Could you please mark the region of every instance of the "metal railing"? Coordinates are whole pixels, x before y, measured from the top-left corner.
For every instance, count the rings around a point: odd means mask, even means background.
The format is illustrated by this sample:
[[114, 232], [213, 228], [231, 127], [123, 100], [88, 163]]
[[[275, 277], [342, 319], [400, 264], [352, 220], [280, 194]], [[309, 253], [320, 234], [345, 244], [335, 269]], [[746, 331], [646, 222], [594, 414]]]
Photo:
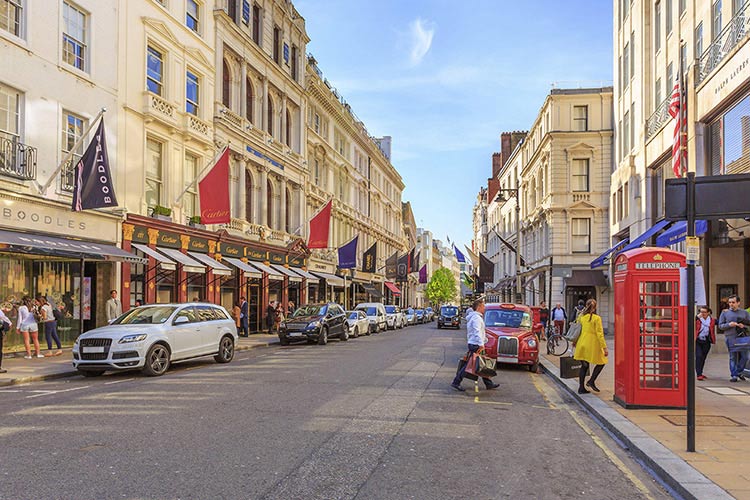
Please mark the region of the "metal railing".
[[714, 39], [700, 57], [699, 61], [698, 72], [696, 79], [696, 86], [701, 84], [734, 48], [747, 36], [750, 31], [750, 2], [747, 2], [741, 9], [730, 21], [715, 40]]
[[32, 180], [36, 178], [37, 156], [37, 148], [25, 144], [20, 142], [19, 137], [2, 132], [0, 132], [0, 175], [3, 175], [23, 180]]
[[660, 130], [671, 118], [669, 114], [669, 106], [671, 99], [671, 95], [665, 98], [662, 102], [658, 104], [655, 110], [647, 120], [646, 125], [646, 140], [647, 140]]
[[[83, 156], [78, 154], [73, 154], [71, 158], [63, 166], [60, 173], [60, 190], [64, 192], [73, 192], [75, 182], [75, 166], [81, 158]], [[66, 156], [67, 152], [64, 151], [61, 153]]]

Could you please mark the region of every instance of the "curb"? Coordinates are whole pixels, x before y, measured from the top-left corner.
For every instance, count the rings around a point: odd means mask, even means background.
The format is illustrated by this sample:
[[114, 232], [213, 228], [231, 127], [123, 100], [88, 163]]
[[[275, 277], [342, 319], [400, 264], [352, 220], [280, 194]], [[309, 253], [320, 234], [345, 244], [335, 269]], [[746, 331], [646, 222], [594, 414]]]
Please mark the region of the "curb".
[[656, 476], [675, 492], [685, 499], [701, 499], [730, 500], [734, 498], [687, 462], [674, 453], [596, 396], [586, 397], [577, 393], [577, 381], [561, 379], [557, 374], [556, 367], [542, 357], [540, 364], [548, 375], [583, 407], [590, 412], [599, 425], [611, 433], [622, 442], [626, 449], [632, 452], [635, 457], [653, 471]]
[[[34, 375], [21, 377], [0, 381], [0, 387], [5, 387], [27, 383], [66, 378], [79, 375], [78, 370], [70, 370], [42, 375]], [[251, 349], [269, 347], [273, 345], [279, 344], [278, 340], [269, 342], [243, 346], [236, 346], [235, 352], [253, 350]]]

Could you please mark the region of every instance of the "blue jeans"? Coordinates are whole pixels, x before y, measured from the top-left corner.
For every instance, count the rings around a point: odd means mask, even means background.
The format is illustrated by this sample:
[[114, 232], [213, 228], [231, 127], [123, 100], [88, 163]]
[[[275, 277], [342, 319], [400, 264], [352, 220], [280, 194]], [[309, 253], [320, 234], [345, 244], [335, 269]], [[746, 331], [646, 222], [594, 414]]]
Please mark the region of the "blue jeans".
[[58, 350], [62, 349], [61, 348], [61, 343], [58, 336], [57, 329], [57, 321], [45, 321], [44, 324], [45, 335], [48, 348], [48, 350], [52, 350], [52, 341], [54, 340]]
[[[454, 385], [460, 385], [465, 375], [465, 371], [467, 363], [465, 360], [460, 360], [456, 375], [452, 383]], [[472, 353], [476, 352], [484, 346], [472, 344], [468, 344], [468, 350]], [[482, 379], [486, 387], [490, 387], [494, 384], [491, 379], [482, 377]]]
[[[740, 351], [738, 352], [729, 352], [729, 361], [730, 371], [731, 377], [737, 377], [742, 374], [748, 361], [748, 351]], [[727, 345], [729, 348], [729, 341], [727, 341]]]

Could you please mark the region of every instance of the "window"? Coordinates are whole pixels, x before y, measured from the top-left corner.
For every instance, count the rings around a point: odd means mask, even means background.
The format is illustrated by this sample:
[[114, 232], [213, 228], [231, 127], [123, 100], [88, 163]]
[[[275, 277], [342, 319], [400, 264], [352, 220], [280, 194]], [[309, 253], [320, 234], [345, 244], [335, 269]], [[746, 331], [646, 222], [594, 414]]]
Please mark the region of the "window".
[[732, 15], [733, 17], [737, 15], [739, 13], [743, 6], [746, 0], [732, 0]]
[[22, 0], [0, 0], [0, 29], [4, 30], [18, 37], [21, 37], [22, 17], [23, 13]]
[[631, 147], [629, 141], [630, 136], [629, 132], [630, 126], [630, 116], [629, 111], [626, 111], [623, 118], [623, 156], [629, 154]]
[[321, 130], [321, 124], [320, 115], [316, 112], [314, 112], [313, 123], [313, 127], [314, 131], [318, 134], [320, 134]]
[[635, 134], [634, 136], [636, 119], [635, 114], [635, 107], [634, 102], [631, 102], [630, 115], [630, 139], [629, 143], [631, 149], [635, 147]]
[[586, 218], [573, 218], [571, 226], [572, 230], [572, 253], [590, 253], [590, 219]]
[[250, 4], [247, 0], [242, 0], [242, 21], [247, 27], [250, 23], [251, 11]]
[[584, 105], [582, 106], [573, 106], [573, 111], [574, 131], [588, 131], [588, 106]]
[[702, 22], [697, 25], [695, 29], [695, 56], [700, 57], [703, 52], [703, 26]]
[[280, 64], [280, 53], [281, 35], [281, 31], [278, 26], [274, 26], [273, 31], [273, 60], [278, 64]]
[[621, 54], [618, 58], [618, 73], [619, 93], [621, 97], [623, 90], [623, 82], [625, 79], [624, 80], [623, 73], [622, 57]]
[[273, 137], [274, 123], [273, 117], [274, 115], [273, 102], [270, 95], [269, 95], [267, 99], [268, 114], [267, 117], [267, 132]]
[[629, 76], [631, 79], [634, 77], [635, 57], [635, 36], [634, 32], [631, 32], [630, 39], [630, 71]]
[[286, 145], [291, 148], [292, 144], [292, 117], [291, 113], [287, 108], [286, 112], [285, 137], [286, 141]]
[[199, 111], [200, 84], [199, 79], [196, 75], [189, 71], [186, 71], [186, 112], [197, 116]]
[[680, 47], [680, 67], [682, 70], [684, 75], [687, 70], [687, 44], [683, 43]]
[[186, 26], [195, 32], [199, 32], [199, 5], [196, 0], [187, 0], [186, 13]]
[[590, 190], [589, 183], [589, 159], [574, 159], [572, 162], [572, 192], [587, 192]]
[[[72, 113], [65, 111], [63, 112], [62, 137], [62, 151], [61, 158], [64, 158], [72, 150], [78, 140], [82, 137], [85, 123], [83, 118]], [[61, 171], [61, 183], [60, 188], [64, 191], [72, 191], [74, 187], [74, 167], [83, 154], [84, 144], [80, 143], [71, 158], [63, 167]]]
[[629, 181], [623, 185], [623, 218], [627, 218], [629, 213]]
[[200, 210], [198, 202], [197, 187], [197, 182], [193, 182], [199, 176], [198, 167], [198, 158], [192, 154], [186, 153], [184, 163], [184, 187], [188, 189], [184, 196], [183, 208], [186, 217], [190, 218], [191, 217], [200, 215]]
[[246, 103], [246, 118], [252, 123], [254, 123], [254, 91], [251, 79], [247, 79], [246, 84], [246, 97], [245, 95]]
[[623, 20], [628, 17], [629, 5], [631, 0], [622, 0], [622, 4]]
[[21, 97], [18, 91], [12, 88], [6, 86], [0, 83], [0, 138], [16, 141], [20, 139], [20, 121]]
[[86, 71], [86, 62], [87, 52], [86, 41], [87, 17], [85, 13], [73, 6], [67, 2], [63, 2], [63, 16], [64, 20], [63, 43], [63, 61], [72, 66], [82, 71]]
[[[652, 202], [651, 210], [652, 220], [656, 221], [661, 218], [664, 213], [664, 182], [663, 167], [659, 165], [658, 167], [651, 169], [651, 184], [652, 194], [651, 198]], [[671, 159], [670, 161], [670, 167], [671, 165]]]
[[145, 200], [148, 207], [153, 207], [157, 205], [161, 205], [162, 199], [163, 146], [161, 143], [148, 137], [147, 141], [146, 154]]
[[292, 78], [296, 81], [298, 80], [298, 49], [296, 45], [292, 45], [291, 56], [291, 74]]
[[662, 100], [662, 82], [661, 78], [656, 79], [655, 90], [655, 102], [654, 107], [656, 108], [661, 104]]
[[147, 50], [147, 90], [157, 95], [162, 96], [163, 86], [163, 58], [162, 53], [150, 46], [149, 46]]
[[671, 61], [668, 65], [667, 70], [667, 80], [669, 88], [671, 89], [675, 82], [674, 77], [673, 64]]
[[661, 4], [659, 0], [655, 3], [654, 18], [654, 42], [655, 52], [659, 52], [661, 45]]
[[665, 14], [666, 18], [665, 20], [666, 24], [666, 31], [668, 35], [672, 32], [672, 19], [673, 15], [672, 8], [672, 0], [665, 0], [666, 4]]
[[679, 0], [679, 15], [682, 16], [685, 12], [686, 10], [687, 0]]
[[231, 106], [231, 96], [230, 92], [231, 86], [231, 76], [228, 64], [225, 58], [222, 67], [222, 103], [225, 107], [230, 108]]
[[239, 0], [227, 0], [227, 13], [230, 18], [236, 23], [238, 19], [237, 18], [237, 1]]
[[712, 6], [712, 41], [715, 41], [720, 35], [722, 28], [722, 0], [716, 0]]
[[261, 19], [261, 11], [260, 7], [254, 3], [252, 11], [252, 37], [254, 42], [259, 46], [261, 46], [261, 32], [260, 34], [262, 24]]
[[627, 88], [629, 86], [630, 78], [630, 46], [628, 42], [624, 48], [622, 57], [623, 59], [623, 67], [622, 71], [623, 79], [623, 88]]
[[320, 186], [320, 182], [321, 178], [320, 173], [320, 167], [319, 162], [316, 158], [314, 161], [314, 169], [313, 173], [314, 183], [316, 186]]

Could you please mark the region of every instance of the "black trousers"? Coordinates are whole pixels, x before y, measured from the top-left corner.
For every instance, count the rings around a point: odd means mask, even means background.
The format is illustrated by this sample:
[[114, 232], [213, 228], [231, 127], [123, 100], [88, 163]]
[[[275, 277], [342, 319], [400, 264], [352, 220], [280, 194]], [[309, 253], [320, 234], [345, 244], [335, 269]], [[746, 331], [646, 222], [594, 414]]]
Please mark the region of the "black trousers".
[[[454, 385], [460, 385], [465, 375], [465, 371], [467, 363], [468, 362], [462, 359], [459, 362], [459, 363], [455, 378], [452, 383]], [[484, 346], [481, 346], [473, 344], [468, 344], [469, 352], [473, 353], [477, 351]], [[491, 379], [482, 377], [483, 383], [484, 381], [486, 387], [491, 387], [493, 383]]]
[[0, 369], [2, 369], [3, 351], [4, 331], [5, 330], [0, 330]]
[[702, 376], [706, 360], [711, 348], [711, 344], [710, 340], [704, 340], [696, 339], [695, 349], [696, 361], [696, 376]]

